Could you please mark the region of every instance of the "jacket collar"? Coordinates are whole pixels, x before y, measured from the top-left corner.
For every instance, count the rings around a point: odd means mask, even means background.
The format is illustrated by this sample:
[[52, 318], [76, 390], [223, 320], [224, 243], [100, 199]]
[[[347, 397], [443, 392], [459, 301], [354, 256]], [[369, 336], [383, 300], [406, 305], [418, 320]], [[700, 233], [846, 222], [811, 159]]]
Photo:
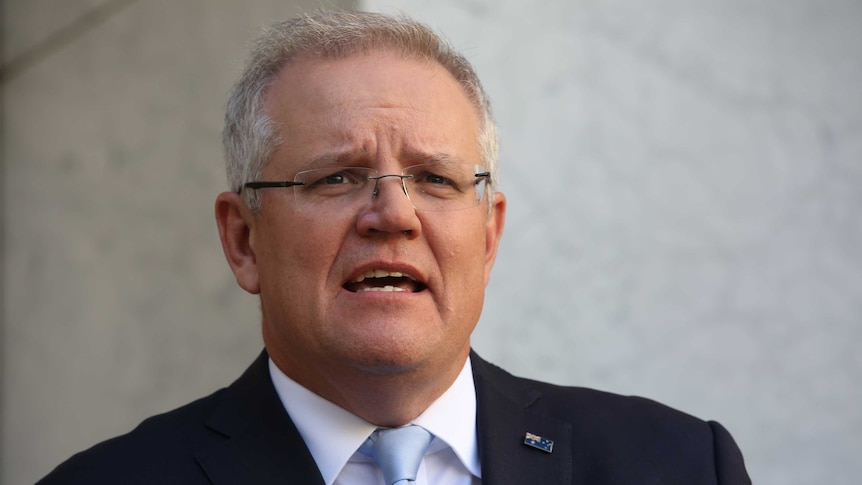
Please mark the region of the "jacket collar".
[[[531, 409], [541, 398], [541, 392], [529, 385], [529, 381], [517, 379], [471, 352], [477, 397], [477, 428], [483, 485], [497, 485], [531, 483], [542, 483], [560, 485], [570, 485], [572, 476], [572, 425], [567, 422], [537, 413]], [[553, 441], [552, 453], [524, 444], [527, 433]]]
[[229, 439], [224, 440], [213, 446], [198, 451], [194, 456], [213, 484], [253, 483], [258, 484], [284, 484], [287, 477], [291, 483], [323, 485], [323, 480], [313, 459], [296, 428], [279, 400], [271, 381], [267, 365], [268, 355], [264, 350], [245, 373], [226, 390], [223, 398], [207, 421], [205, 426]]
[[[294, 424], [280, 402], [269, 375], [267, 354], [264, 350], [245, 373], [226, 390], [215, 410], [206, 422], [207, 427], [228, 439], [198, 451], [194, 456], [213, 484], [252, 483], [265, 485], [283, 483], [288, 476], [292, 483], [319, 485], [324, 484], [315, 462]], [[572, 473], [572, 424], [531, 410], [541, 397], [541, 393], [524, 380], [517, 379], [471, 352], [471, 356], [477, 399], [477, 429], [483, 485], [500, 485], [530, 483], [570, 484]], [[527, 432], [553, 441], [553, 449], [551, 453], [523, 444]]]

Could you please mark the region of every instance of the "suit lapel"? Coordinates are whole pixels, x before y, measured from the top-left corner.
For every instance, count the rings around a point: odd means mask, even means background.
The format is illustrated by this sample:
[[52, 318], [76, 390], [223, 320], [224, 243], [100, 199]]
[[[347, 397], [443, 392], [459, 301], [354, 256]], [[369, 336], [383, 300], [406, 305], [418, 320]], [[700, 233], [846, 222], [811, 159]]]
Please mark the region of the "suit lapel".
[[[477, 396], [477, 429], [483, 485], [498, 485], [532, 483], [542, 483], [558, 485], [567, 485], [571, 483], [572, 471], [572, 427], [570, 423], [534, 412], [529, 408], [542, 397], [539, 392], [524, 385], [522, 381], [516, 379], [471, 353], [471, 357]], [[527, 432], [553, 441], [553, 449], [551, 453], [523, 444]]]
[[[194, 456], [213, 484], [254, 483], [260, 485], [294, 483], [320, 485], [324, 483], [316, 464], [295, 426], [281, 404], [269, 377], [267, 354], [263, 352], [247, 371], [227, 389], [205, 425], [226, 439], [200, 450]], [[541, 397], [541, 393], [471, 353], [477, 400], [477, 428], [483, 485], [503, 485], [529, 483], [545, 483], [557, 485], [570, 485], [572, 474], [572, 427], [570, 423], [534, 412], [530, 409]], [[527, 432], [553, 441], [553, 451], [549, 453], [523, 444]]]
[[230, 387], [206, 423], [211, 430], [223, 435], [226, 439], [213, 446], [198, 451], [195, 457], [213, 484], [253, 483], [261, 485], [295, 483], [323, 485], [323, 481], [315, 462], [298, 431], [283, 407], [272, 385], [269, 375], [267, 355], [264, 351], [251, 367]]

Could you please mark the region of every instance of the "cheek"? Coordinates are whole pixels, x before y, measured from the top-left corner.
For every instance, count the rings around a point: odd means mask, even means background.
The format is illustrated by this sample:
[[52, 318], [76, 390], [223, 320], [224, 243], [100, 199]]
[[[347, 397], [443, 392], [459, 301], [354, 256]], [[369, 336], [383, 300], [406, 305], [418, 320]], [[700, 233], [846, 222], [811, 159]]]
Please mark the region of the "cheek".
[[258, 265], [262, 278], [270, 283], [269, 289], [280, 293], [282, 298], [290, 298], [295, 294], [319, 288], [326, 277], [338, 252], [341, 239], [333, 228], [320, 222], [296, 217], [286, 217], [264, 221], [266, 230], [257, 233]]
[[462, 291], [472, 295], [476, 289], [484, 288], [485, 232], [484, 227], [481, 223], [461, 224], [439, 224], [433, 234], [429, 234], [429, 238], [434, 237], [432, 246], [436, 246], [436, 252], [438, 262], [449, 284], [453, 284]]

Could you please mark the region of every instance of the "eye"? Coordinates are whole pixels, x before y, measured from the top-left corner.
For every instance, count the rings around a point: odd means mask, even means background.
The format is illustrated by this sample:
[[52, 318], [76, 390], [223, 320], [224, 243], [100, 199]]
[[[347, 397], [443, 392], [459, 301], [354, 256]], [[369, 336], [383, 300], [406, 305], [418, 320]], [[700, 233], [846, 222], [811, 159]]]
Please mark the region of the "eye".
[[449, 185], [453, 186], [456, 185], [454, 181], [444, 176], [435, 174], [433, 173], [427, 172], [417, 177], [418, 178], [417, 182], [430, 184], [435, 185]]
[[310, 187], [317, 187], [326, 186], [331, 187], [335, 186], [354, 185], [363, 183], [367, 175], [361, 172], [361, 169], [353, 168], [355, 169], [348, 168], [346, 169], [338, 169], [334, 170], [330, 169], [311, 170], [306, 173], [311, 179], [307, 185]]
[[340, 184], [349, 183], [348, 179], [343, 172], [332, 174], [321, 179], [320, 183], [334, 185]]

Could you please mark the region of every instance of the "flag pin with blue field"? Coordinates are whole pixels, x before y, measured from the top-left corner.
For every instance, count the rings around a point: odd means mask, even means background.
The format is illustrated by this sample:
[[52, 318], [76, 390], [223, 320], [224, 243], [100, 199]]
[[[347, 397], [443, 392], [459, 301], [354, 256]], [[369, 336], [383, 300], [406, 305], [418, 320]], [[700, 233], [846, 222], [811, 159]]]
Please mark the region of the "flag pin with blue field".
[[527, 432], [524, 440], [524, 444], [531, 447], [550, 453], [552, 452], [554, 443], [553, 441], [531, 433]]

